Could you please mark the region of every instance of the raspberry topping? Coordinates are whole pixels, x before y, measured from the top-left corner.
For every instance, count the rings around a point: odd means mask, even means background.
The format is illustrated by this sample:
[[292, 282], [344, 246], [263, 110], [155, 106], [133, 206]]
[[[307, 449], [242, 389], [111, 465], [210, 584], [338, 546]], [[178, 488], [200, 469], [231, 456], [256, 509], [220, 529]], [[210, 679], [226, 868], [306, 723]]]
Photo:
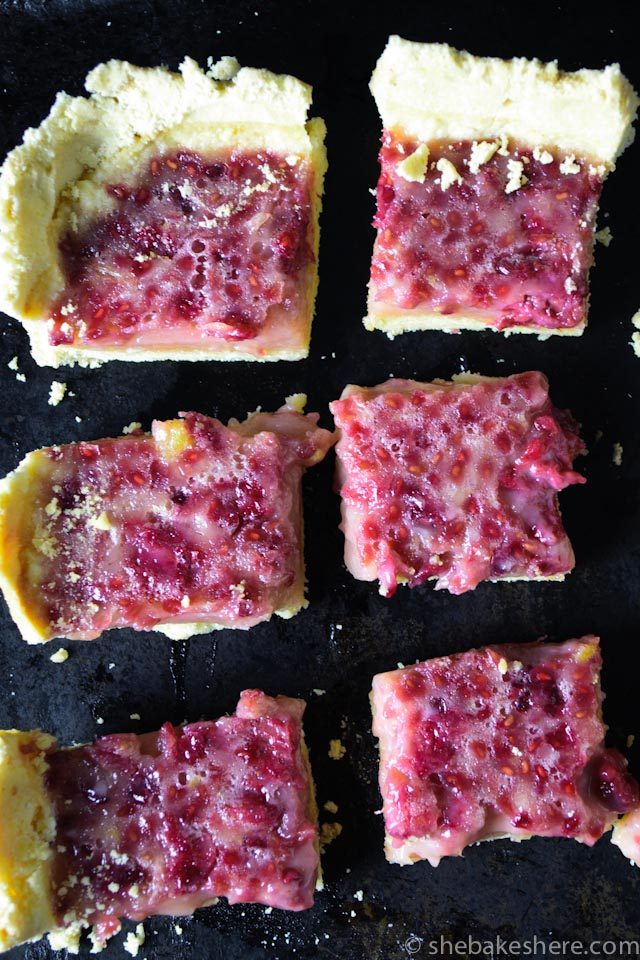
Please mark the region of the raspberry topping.
[[121, 734], [104, 737], [90, 745], [50, 752], [46, 783], [54, 805], [56, 824], [54, 878], [57, 917], [65, 925], [77, 921], [96, 926], [94, 936], [101, 942], [118, 931], [120, 917], [139, 920], [156, 913], [189, 913], [217, 896], [226, 896], [231, 903], [257, 902], [292, 911], [311, 907], [319, 858], [314, 845], [318, 831], [309, 816], [311, 786], [301, 750], [303, 701], [280, 697], [273, 699], [256, 690], [243, 692], [235, 715], [176, 728], [167, 723], [158, 733], [142, 735]]
[[381, 759], [380, 780], [390, 852], [411, 838], [425, 838], [419, 856], [426, 856], [435, 866], [442, 855], [458, 855], [467, 844], [505, 833], [517, 837], [532, 835], [573, 837], [591, 845], [611, 826], [616, 814], [632, 809], [640, 797], [638, 785], [627, 772], [625, 759], [616, 751], [603, 746], [605, 728], [600, 717], [602, 697], [598, 681], [601, 662], [597, 637], [588, 637], [558, 645], [540, 643], [491, 647], [428, 661], [374, 678], [374, 734], [380, 738]]
[[135, 183], [107, 185], [110, 211], [65, 234], [60, 243], [61, 266], [66, 285], [52, 308], [48, 334], [51, 344], [105, 345], [202, 345], [211, 340], [234, 342], [259, 339], [265, 348], [283, 336], [282, 325], [288, 326], [292, 342], [306, 331], [309, 272], [313, 263], [311, 213], [311, 173], [307, 163], [269, 153], [234, 152], [224, 157], [209, 158], [183, 151], [153, 158]]
[[552, 577], [571, 571], [575, 559], [558, 511], [557, 490], [585, 480], [571, 469], [573, 458], [584, 448], [570, 414], [555, 410], [548, 397], [548, 383], [542, 374], [534, 372], [469, 384], [423, 384], [395, 379], [370, 390], [352, 387], [331, 408], [342, 436], [337, 448], [342, 497], [346, 563], [358, 579], [379, 579], [381, 594], [391, 596], [400, 582], [415, 586], [433, 577], [438, 587], [457, 594], [476, 587], [483, 579]]
[[[603, 178], [582, 158], [567, 165], [565, 158], [518, 147], [505, 156], [499, 151], [476, 169], [469, 165], [474, 149], [469, 142], [429, 144], [429, 160], [422, 183], [405, 179], [397, 167], [419, 147], [415, 142], [399, 139], [386, 130], [380, 154], [381, 172], [377, 190], [377, 211], [374, 223], [378, 230], [371, 270], [371, 292], [375, 310], [426, 310], [455, 318], [456, 313], [480, 320], [501, 329], [524, 326], [550, 330], [575, 327], [585, 321], [589, 269], [593, 253], [593, 232]], [[452, 164], [460, 178], [443, 191], [438, 162], [443, 159]]]
[[35, 454], [45, 460], [33, 520], [32, 562], [24, 564], [29, 593], [56, 635], [88, 640], [109, 627], [128, 626], [146, 630], [159, 623], [209, 622], [245, 628], [270, 617], [275, 610], [297, 611], [303, 599], [303, 562], [300, 539], [300, 479], [305, 467], [320, 461], [332, 443], [332, 434], [316, 427], [317, 415], [304, 416], [285, 408], [274, 414], [253, 414], [246, 423], [227, 426], [197, 413], [184, 414], [182, 420], [153, 423], [152, 433], [57, 447]]

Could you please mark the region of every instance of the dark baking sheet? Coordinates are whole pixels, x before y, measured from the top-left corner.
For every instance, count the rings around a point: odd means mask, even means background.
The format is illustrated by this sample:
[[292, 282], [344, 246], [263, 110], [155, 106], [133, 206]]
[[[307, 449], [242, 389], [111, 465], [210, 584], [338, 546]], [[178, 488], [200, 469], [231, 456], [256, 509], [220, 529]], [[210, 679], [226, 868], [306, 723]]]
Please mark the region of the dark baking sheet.
[[[310, 358], [305, 362], [259, 365], [207, 363], [109, 364], [100, 370], [38, 370], [29, 356], [26, 338], [17, 322], [3, 321], [0, 336], [0, 474], [12, 469], [26, 452], [41, 445], [116, 434], [134, 418], [144, 424], [190, 407], [225, 419], [255, 408], [274, 409], [286, 394], [303, 389], [328, 426], [327, 404], [350, 381], [372, 385], [392, 374], [428, 380], [466, 369], [496, 375], [539, 367], [549, 376], [555, 403], [570, 406], [580, 421], [591, 453], [581, 464], [590, 482], [562, 494], [563, 511], [577, 554], [578, 567], [565, 584], [484, 585], [460, 598], [425, 587], [384, 601], [372, 585], [354, 582], [343, 567], [337, 500], [331, 489], [332, 457], [308, 475], [305, 487], [309, 608], [294, 619], [260, 625], [247, 634], [225, 631], [182, 643], [128, 631], [114, 632], [93, 643], [68, 645], [72, 655], [63, 666], [48, 661], [57, 644], [31, 649], [22, 642], [2, 603], [0, 610], [0, 727], [41, 727], [68, 743], [128, 729], [152, 730], [162, 722], [216, 716], [233, 708], [239, 690], [251, 686], [308, 698], [306, 725], [320, 801], [335, 800], [344, 831], [323, 857], [326, 887], [313, 910], [302, 915], [266, 914], [262, 907], [217, 905], [181, 922], [181, 938], [170, 919], [150, 919], [141, 958], [246, 960], [289, 957], [386, 960], [440, 954], [439, 938], [491, 940], [498, 951], [497, 937], [582, 943], [640, 939], [640, 875], [606, 839], [590, 850], [563, 840], [499, 841], [473, 848], [461, 859], [402, 868], [385, 863], [367, 695], [375, 671], [488, 642], [521, 641], [544, 635], [561, 639], [593, 631], [603, 636], [605, 708], [612, 743], [624, 747], [627, 735], [640, 730], [637, 690], [640, 560], [638, 413], [640, 362], [629, 349], [630, 317], [639, 304], [636, 261], [639, 244], [636, 172], [640, 145], [629, 149], [605, 188], [601, 223], [610, 225], [615, 241], [597, 252], [590, 326], [583, 339], [549, 341], [487, 334], [403, 336], [393, 343], [362, 328], [369, 255], [379, 123], [366, 83], [390, 31], [412, 38], [447, 41], [483, 54], [541, 56], [571, 69], [618, 60], [640, 88], [634, 35], [626, 19], [636, 4], [606, 2], [594, 18], [579, 4], [392, 3], [389, 7], [363, 3], [165, 0], [122, 2], [0, 1], [0, 66], [3, 121], [0, 154], [17, 144], [25, 127], [41, 122], [59, 88], [78, 94], [88, 68], [110, 57], [175, 67], [186, 53], [205, 63], [208, 55], [236, 54], [242, 62], [298, 75], [315, 85], [315, 113], [327, 118], [330, 163], [322, 225], [321, 284]], [[66, 381], [72, 393], [55, 409], [46, 404], [53, 378]], [[340, 736], [348, 751], [339, 763], [327, 758], [328, 740]], [[46, 944], [16, 948], [11, 957], [50, 957]], [[28, 381], [19, 384], [6, 365], [16, 353]], [[126, 958], [120, 937], [109, 945], [107, 956]], [[622, 466], [612, 464], [613, 442], [624, 445]], [[629, 752], [635, 773], [640, 775], [640, 743]]]

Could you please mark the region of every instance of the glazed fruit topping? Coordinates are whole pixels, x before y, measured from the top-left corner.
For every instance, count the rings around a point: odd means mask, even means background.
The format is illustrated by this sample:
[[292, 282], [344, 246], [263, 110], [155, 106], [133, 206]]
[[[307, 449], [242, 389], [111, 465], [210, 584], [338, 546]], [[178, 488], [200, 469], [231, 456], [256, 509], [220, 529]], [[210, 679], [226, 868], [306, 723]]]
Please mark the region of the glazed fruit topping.
[[390, 307], [434, 311], [454, 320], [456, 314], [480, 319], [502, 329], [521, 326], [549, 329], [574, 328], [585, 320], [588, 274], [592, 259], [594, 226], [602, 183], [601, 172], [583, 160], [525, 148], [496, 148], [487, 161], [473, 164], [476, 147], [468, 142], [430, 144], [422, 180], [403, 177], [403, 165], [420, 147], [416, 142], [396, 138], [388, 130], [384, 133], [380, 156], [381, 172], [377, 190], [376, 239], [371, 271], [371, 292], [378, 309]]
[[121, 917], [139, 920], [156, 913], [186, 914], [222, 895], [232, 903], [257, 902], [288, 910], [302, 910], [311, 906], [319, 859], [316, 849], [317, 829], [309, 814], [312, 789], [301, 750], [303, 701], [279, 697], [274, 699], [256, 690], [243, 692], [235, 715], [179, 727], [166, 723], [158, 733], [142, 735], [118, 734], [105, 737], [91, 745], [53, 751], [48, 757], [47, 787], [54, 803], [57, 828], [55, 840], [54, 879], [57, 918], [63, 926], [78, 922], [94, 926], [93, 938], [100, 943], [119, 930]]
[[305, 311], [309, 267], [313, 262], [311, 223], [311, 174], [307, 163], [294, 156], [282, 157], [274, 154], [237, 152], [214, 158], [183, 151], [154, 157], [134, 184], [112, 184], [105, 188], [110, 202], [108, 212], [66, 233], [59, 246], [65, 285], [51, 312], [49, 335], [51, 344], [114, 345], [204, 343], [208, 340], [245, 341], [268, 335], [270, 322], [278, 311], [294, 325]]
[[439, 587], [456, 594], [475, 588], [483, 579], [553, 577], [572, 569], [575, 560], [558, 512], [557, 491], [584, 479], [572, 470], [572, 461], [584, 449], [571, 416], [552, 407], [544, 375], [533, 372], [500, 379], [442, 385], [393, 380], [374, 389], [349, 388], [342, 399], [330, 405], [342, 436], [338, 445], [347, 564], [358, 579], [379, 579], [381, 594], [391, 596], [400, 582], [415, 586], [432, 577]]
[[330, 433], [317, 427], [317, 415], [304, 416], [285, 407], [275, 414], [253, 414], [246, 423], [225, 425], [197, 413], [184, 414], [182, 420], [154, 422], [151, 435], [136, 435], [48, 449], [34, 519], [33, 562], [26, 564], [29, 591], [55, 635], [88, 640], [109, 627], [130, 626], [146, 630], [159, 623], [206, 622], [245, 627], [270, 617], [275, 610], [297, 610], [302, 599], [303, 565], [300, 535], [300, 479], [304, 468], [320, 461], [334, 440]]
[[602, 696], [598, 683], [601, 661], [597, 637], [589, 637], [557, 645], [539, 643], [490, 647], [425, 662], [374, 678], [374, 733], [381, 738], [380, 784], [384, 801], [385, 826], [393, 847], [413, 837], [429, 839], [424, 848], [432, 863], [447, 854], [459, 854], [467, 844], [496, 834], [573, 837], [591, 845], [610, 827], [617, 814], [633, 808], [640, 796], [638, 785], [629, 774], [622, 754], [603, 746], [605, 729], [600, 716]]

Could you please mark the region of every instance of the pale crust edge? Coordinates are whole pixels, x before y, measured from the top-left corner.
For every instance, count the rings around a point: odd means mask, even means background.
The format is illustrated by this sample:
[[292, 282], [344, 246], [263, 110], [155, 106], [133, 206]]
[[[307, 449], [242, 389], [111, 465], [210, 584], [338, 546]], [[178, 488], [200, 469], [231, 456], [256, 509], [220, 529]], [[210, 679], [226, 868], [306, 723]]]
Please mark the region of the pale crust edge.
[[582, 336], [586, 327], [586, 321], [572, 327], [562, 328], [546, 328], [517, 325], [500, 330], [489, 319], [485, 321], [463, 313], [446, 315], [417, 308], [413, 310], [390, 309], [389, 312], [378, 313], [370, 303], [369, 313], [362, 321], [368, 332], [381, 331], [391, 339], [402, 333], [424, 331], [436, 331], [453, 334], [463, 330], [488, 331], [508, 337], [512, 334], [528, 334], [537, 335], [539, 340], [546, 340], [553, 336]]
[[[250, 68], [239, 68], [235, 60], [228, 80], [215, 81], [187, 57], [179, 75], [160, 68], [149, 69], [114, 60], [96, 67], [86, 79], [90, 98], [59, 95], [48, 117], [38, 128], [26, 131], [24, 142], [9, 154], [0, 171], [0, 308], [23, 323], [30, 337], [34, 357], [40, 365], [80, 364], [91, 367], [110, 359], [137, 361], [150, 359], [293, 360], [306, 358], [318, 279], [317, 260], [322, 189], [327, 165], [324, 122], [318, 118], [306, 122], [312, 89], [297, 79]], [[307, 338], [291, 347], [281, 346], [258, 355], [245, 345], [214, 344], [212, 349], [182, 348], [175, 350], [116, 347], [101, 350], [49, 345], [46, 330], [46, 309], [63, 284], [58, 264], [57, 240], [67, 222], [57, 214], [62, 194], [80, 181], [92, 204], [91, 177], [101, 182], [121, 173], [117, 165], [134, 157], [170, 130], [185, 148], [194, 137], [200, 144], [204, 137], [211, 150], [237, 145], [285, 150], [310, 161], [313, 167], [312, 225], [315, 262], [309, 272]]]
[[386, 129], [398, 129], [425, 142], [433, 140], [478, 140], [505, 135], [529, 146], [554, 147], [563, 151], [572, 151], [612, 168], [616, 159], [634, 138], [633, 123], [640, 100], [616, 63], [602, 70], [584, 69], [571, 73], [560, 72], [556, 62], [548, 63], [520, 58], [508, 61], [497, 58], [475, 56], [444, 44], [411, 42], [391, 35], [375, 69], [370, 86]]
[[[25, 732], [9, 730], [0, 732], [0, 952], [28, 940], [37, 939], [56, 925], [51, 894], [52, 841], [55, 837], [55, 819], [52, 805], [45, 787], [44, 776], [47, 768], [45, 751], [55, 743], [55, 739], [38, 731]], [[22, 752], [20, 746], [35, 743], [37, 752]]]

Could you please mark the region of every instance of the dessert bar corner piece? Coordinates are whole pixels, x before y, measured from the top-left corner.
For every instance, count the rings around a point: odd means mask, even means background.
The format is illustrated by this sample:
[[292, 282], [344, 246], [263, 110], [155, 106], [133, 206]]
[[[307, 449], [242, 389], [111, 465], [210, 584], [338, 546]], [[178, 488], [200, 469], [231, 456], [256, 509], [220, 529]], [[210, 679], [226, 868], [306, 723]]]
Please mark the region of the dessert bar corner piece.
[[638, 98], [618, 66], [563, 74], [554, 63], [477, 57], [442, 44], [414, 43], [392, 35], [374, 71], [371, 86], [383, 123], [375, 225], [377, 232], [372, 261], [366, 328], [383, 330], [390, 336], [409, 330], [493, 329], [505, 332], [580, 335], [585, 327], [597, 208], [604, 179], [632, 138]]
[[113, 61], [97, 66], [86, 79], [87, 97], [58, 96], [48, 117], [9, 154], [0, 172], [0, 308], [23, 323], [30, 337], [32, 353], [40, 365], [80, 364], [93, 366], [110, 359], [136, 361], [160, 359], [293, 360], [307, 356], [318, 277], [319, 218], [326, 161], [323, 120], [307, 118], [312, 89], [295, 78], [240, 66], [227, 56], [205, 73], [188, 57], [176, 73]]
[[224, 895], [231, 903], [255, 902], [294, 912], [311, 907], [319, 872], [317, 816], [313, 784], [302, 729], [304, 701], [244, 690], [233, 715], [174, 728], [169, 722], [154, 734], [110, 734], [89, 745], [60, 749], [52, 738], [38, 732], [0, 731], [0, 809], [4, 817], [0, 837], [0, 951], [50, 932], [52, 947], [76, 953], [82, 928], [93, 927], [94, 952], [119, 930], [122, 917], [138, 922], [154, 914], [187, 915]]
[[421, 663], [374, 677], [372, 694], [373, 734], [379, 739], [380, 759], [379, 781], [383, 800], [387, 860], [404, 865], [425, 858], [435, 867], [443, 856], [460, 855], [467, 845], [503, 836], [518, 841], [535, 836], [572, 838], [591, 846], [612, 826], [618, 815], [638, 804], [639, 787], [627, 771], [626, 760], [618, 751], [604, 747], [605, 728], [601, 716], [602, 694], [599, 683], [601, 660], [598, 638], [589, 636], [559, 644], [540, 643], [492, 646]]
[[337, 448], [337, 477], [342, 499], [342, 527], [345, 537], [345, 564], [356, 579], [378, 580], [383, 596], [393, 596], [399, 583], [414, 587], [435, 578], [437, 587], [458, 594], [474, 588], [483, 580], [560, 580], [574, 567], [574, 555], [559, 514], [557, 491], [585, 480], [572, 469], [573, 458], [584, 450], [577, 425], [568, 412], [556, 410], [549, 399], [547, 378], [537, 371], [502, 378], [488, 378], [464, 373], [450, 382], [422, 383], [394, 378], [372, 389], [349, 385], [331, 408], [339, 434]]
[[228, 426], [198, 413], [184, 413], [180, 419], [153, 423], [151, 433], [50, 447], [30, 453], [0, 484], [0, 581], [9, 609], [25, 640], [34, 644], [58, 637], [93, 639], [112, 626], [160, 630], [176, 640], [222, 627], [248, 628], [274, 614], [289, 618], [305, 606], [302, 531], [301, 477], [305, 469], [320, 461], [333, 443], [333, 434], [317, 426], [318, 415], [298, 413], [301, 394], [275, 413], [253, 413], [242, 424], [232, 420]]

